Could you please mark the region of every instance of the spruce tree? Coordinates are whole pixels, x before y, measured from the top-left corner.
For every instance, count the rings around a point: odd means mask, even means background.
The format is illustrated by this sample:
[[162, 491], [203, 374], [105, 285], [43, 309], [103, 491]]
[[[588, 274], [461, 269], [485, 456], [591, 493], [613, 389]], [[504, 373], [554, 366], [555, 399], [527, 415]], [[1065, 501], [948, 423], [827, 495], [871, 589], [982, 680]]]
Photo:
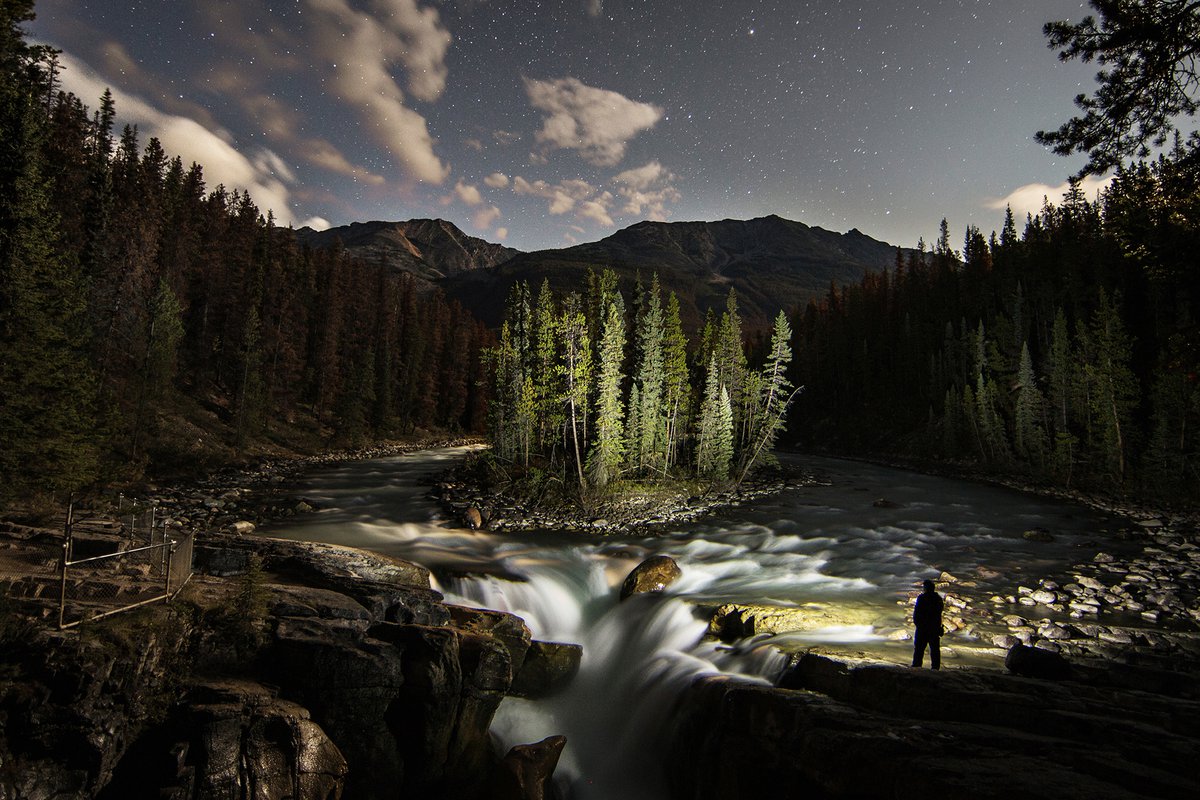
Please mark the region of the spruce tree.
[[591, 484], [602, 489], [618, 476], [623, 459], [623, 425], [624, 411], [621, 398], [622, 364], [624, 356], [625, 330], [623, 305], [618, 294], [609, 302], [602, 329], [598, 352], [598, 369], [596, 393], [596, 408], [593, 443], [587, 466]]
[[790, 343], [792, 332], [785, 314], [781, 310], [775, 319], [771, 343], [771, 351], [757, 383], [760, 398], [751, 426], [751, 435], [745, 454], [742, 458], [739, 480], [744, 480], [750, 471], [772, 451], [779, 435], [786, 424], [787, 412], [794, 395], [787, 373], [792, 357]]
[[20, 24], [33, 19], [32, 2], [11, 0], [0, 7], [0, 443], [0, 474], [5, 476], [0, 493], [16, 497], [37, 491], [68, 492], [92, 480], [96, 474], [99, 453], [96, 440], [95, 383], [87, 360], [86, 287], [72, 256], [60, 248], [57, 231], [58, 217], [51, 205], [49, 167], [41, 156], [47, 124], [39, 101], [46, 86], [47, 48], [26, 46]]
[[1045, 426], [1045, 400], [1037, 386], [1035, 372], [1027, 343], [1022, 343], [1018, 376], [1018, 391], [1014, 414], [1014, 448], [1017, 456], [1025, 463], [1040, 471], [1044, 468], [1047, 448], [1047, 438]]

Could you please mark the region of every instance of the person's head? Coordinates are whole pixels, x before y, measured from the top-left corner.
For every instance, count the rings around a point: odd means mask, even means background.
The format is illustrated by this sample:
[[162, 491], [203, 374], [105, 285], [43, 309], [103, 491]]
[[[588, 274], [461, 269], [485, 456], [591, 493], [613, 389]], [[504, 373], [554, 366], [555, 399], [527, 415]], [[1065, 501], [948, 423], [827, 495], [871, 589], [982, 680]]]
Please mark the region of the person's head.
[[923, 588], [926, 593], [933, 593], [936, 587], [933, 580], [928, 579], [923, 581]]

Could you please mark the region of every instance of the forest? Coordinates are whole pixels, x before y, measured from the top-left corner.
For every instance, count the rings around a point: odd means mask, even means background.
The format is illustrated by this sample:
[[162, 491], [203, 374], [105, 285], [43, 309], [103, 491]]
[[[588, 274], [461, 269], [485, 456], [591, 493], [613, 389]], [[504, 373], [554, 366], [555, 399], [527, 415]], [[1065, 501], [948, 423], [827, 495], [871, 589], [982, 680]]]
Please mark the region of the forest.
[[54, 51], [26, 43], [20, 25], [33, 17], [31, 1], [0, 3], [0, 371], [0, 496], [61, 495], [98, 482], [109, 483], [167, 472], [193, 473], [277, 446], [292, 450], [348, 445], [418, 429], [481, 430], [487, 401], [477, 387], [480, 353], [492, 341], [489, 333], [464, 311], [435, 293], [416, 292], [411, 276], [338, 253], [297, 247], [293, 234], [255, 206], [246, 192], [206, 186], [202, 165], [185, 165], [153, 139], [142, 143], [135, 129], [113, 130], [117, 111], [108, 92], [93, 111], [78, 97], [59, 91]]
[[[489, 432], [497, 459], [554, 473], [589, 492], [626, 478], [694, 477], [717, 482], [742, 480], [780, 444], [838, 452], [950, 462], [1058, 486], [1195, 502], [1200, 484], [1200, 137], [1175, 134], [1172, 120], [1195, 112], [1196, 77], [1171, 83], [1180, 63], [1146, 58], [1174, 40], [1195, 51], [1195, 8], [1121, 34], [1120, 3], [1099, 23], [1051, 23], [1046, 32], [1063, 55], [1114, 64], [1096, 96], [1079, 98], [1084, 115], [1039, 138], [1060, 152], [1088, 152], [1088, 171], [1117, 170], [1103, 193], [1088, 198], [1079, 187], [1021, 223], [1009, 212], [998, 234], [969, 227], [958, 250], [944, 221], [934, 246], [898, 254], [894, 265], [778, 318], [772, 332], [743, 332], [734, 295], [690, 343], [679, 325], [678, 302], [651, 283], [619, 288], [611, 272], [590, 273], [577, 291], [559, 296], [518, 283], [499, 332], [490, 331], [437, 291], [419, 290], [407, 274], [333, 250], [309, 250], [242, 191], [206, 185], [202, 164], [185, 164], [133, 128], [115, 129], [118, 110], [107, 92], [94, 109], [60, 88], [55, 51], [27, 42], [21, 24], [32, 19], [33, 0], [6, 0], [0, 4], [0, 443], [0, 499], [64, 495], [84, 487], [203, 469], [276, 449], [311, 451], [427, 430]], [[1166, 80], [1160, 118], [1138, 112], [1137, 77]]]
[[648, 287], [637, 281], [631, 314], [614, 272], [588, 273], [587, 291], [555, 299], [546, 281], [532, 302], [528, 284], [519, 281], [511, 291], [497, 346], [491, 353], [495, 380], [488, 428], [496, 457], [528, 469], [532, 466], [575, 481], [580, 493], [604, 489], [618, 479], [697, 478], [714, 483], [739, 482], [770, 459], [794, 394], [789, 378], [791, 328], [782, 310], [777, 317], [761, 370], [750, 369], [736, 294], [731, 288], [719, 319], [710, 311], [696, 349], [691, 349], [680, 322], [678, 297], [670, 292], [664, 309], [657, 275]]
[[1195, 152], [1178, 148], [1156, 161], [1123, 168], [1099, 198], [1087, 199], [1076, 187], [1059, 207], [1048, 204], [1019, 231], [1010, 211], [998, 236], [968, 228], [961, 253], [951, 247], [945, 223], [932, 251], [897, 261], [893, 271], [868, 276], [858, 286], [832, 287], [825, 301], [811, 303], [796, 319], [797, 380], [809, 388], [795, 403], [792, 432], [800, 441], [846, 451], [965, 463], [1050, 484], [1164, 498], [1193, 499], [1200, 482], [1200, 332], [1197, 328], [1198, 283], [1194, 257], [1200, 244]]

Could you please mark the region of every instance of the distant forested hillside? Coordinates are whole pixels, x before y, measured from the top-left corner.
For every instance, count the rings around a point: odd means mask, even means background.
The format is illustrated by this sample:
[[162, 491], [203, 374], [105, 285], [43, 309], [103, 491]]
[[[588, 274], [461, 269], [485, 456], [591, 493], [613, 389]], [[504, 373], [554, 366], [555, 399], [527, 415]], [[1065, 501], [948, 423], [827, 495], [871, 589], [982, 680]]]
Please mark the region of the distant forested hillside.
[[94, 110], [57, 88], [54, 52], [26, 43], [20, 25], [32, 18], [32, 1], [18, 0], [0, 5], [0, 299], [0, 497], [69, 491], [88, 483], [173, 467], [193, 469], [278, 445], [325, 446], [433, 426], [456, 430], [482, 428], [486, 408], [473, 380], [488, 332], [437, 293], [416, 293], [412, 276], [357, 261], [340, 252], [298, 247], [294, 234], [261, 214], [246, 193], [206, 185], [201, 164], [185, 165], [153, 139], [141, 143], [136, 130], [113, 131], [116, 109], [108, 93]]
[[877, 273], [811, 304], [794, 320], [797, 382], [807, 387], [792, 411], [792, 436], [801, 443], [847, 450], [969, 461], [998, 471], [1028, 475], [1058, 484], [1190, 499], [1200, 496], [1200, 199], [1200, 160], [1195, 149], [1181, 146], [1159, 160], [1122, 169], [1102, 197], [1091, 200], [1075, 189], [1061, 206], [1048, 205], [1019, 232], [1010, 212], [1002, 231], [986, 239], [976, 228], [968, 228], [962, 252], [953, 251], [946, 228], [931, 252], [901, 260], [891, 274]]

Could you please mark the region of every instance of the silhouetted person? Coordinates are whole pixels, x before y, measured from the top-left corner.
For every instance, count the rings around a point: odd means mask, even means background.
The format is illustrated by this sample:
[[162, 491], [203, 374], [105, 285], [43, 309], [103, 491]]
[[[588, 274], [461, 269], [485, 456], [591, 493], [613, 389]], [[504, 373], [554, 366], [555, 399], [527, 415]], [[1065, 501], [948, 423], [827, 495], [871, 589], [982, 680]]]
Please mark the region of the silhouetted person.
[[924, 592], [917, 597], [913, 615], [913, 619], [916, 631], [912, 667], [922, 667], [925, 648], [930, 650], [931, 668], [940, 670], [940, 637], [943, 631], [942, 625], [943, 599], [935, 590], [935, 583], [931, 580], [924, 580], [923, 585]]

